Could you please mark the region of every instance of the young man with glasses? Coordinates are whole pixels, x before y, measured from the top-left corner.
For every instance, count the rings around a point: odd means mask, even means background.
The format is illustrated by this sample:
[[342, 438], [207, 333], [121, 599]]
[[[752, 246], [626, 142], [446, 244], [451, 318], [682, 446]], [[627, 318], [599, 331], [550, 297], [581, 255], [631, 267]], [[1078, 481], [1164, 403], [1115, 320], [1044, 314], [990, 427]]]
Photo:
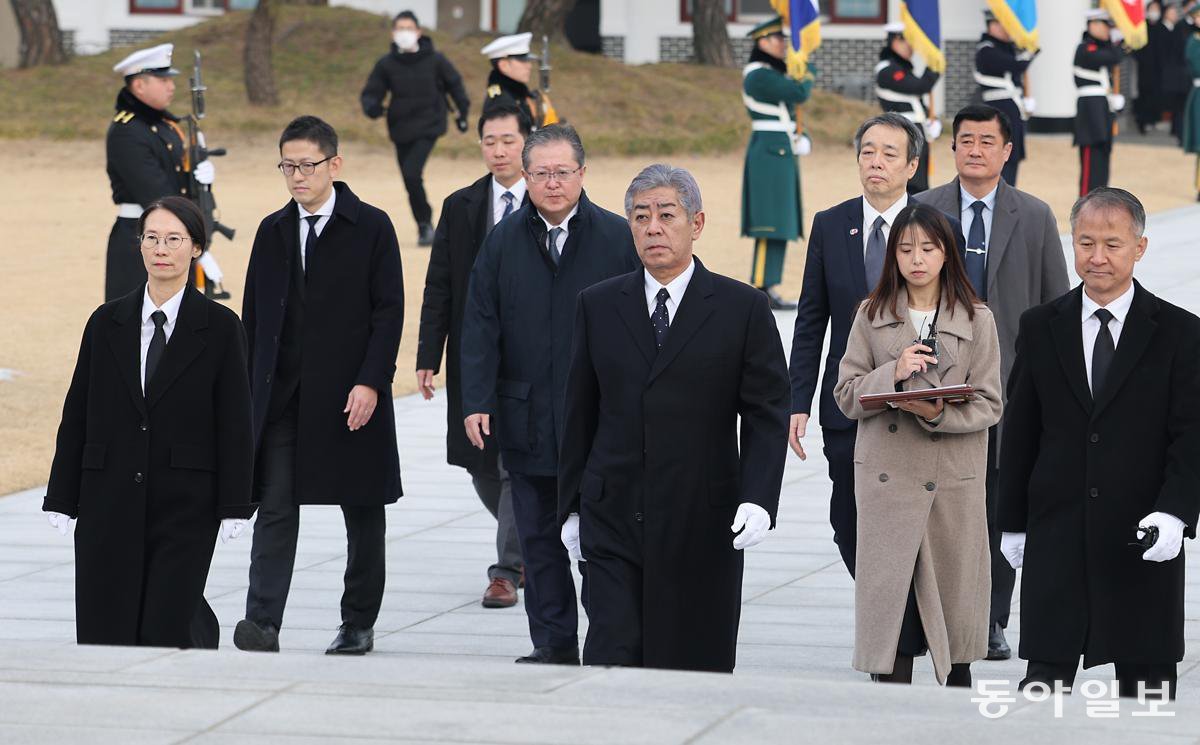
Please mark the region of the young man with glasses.
[[342, 626], [326, 654], [365, 654], [373, 649], [373, 627], [382, 602], [384, 583], [385, 504], [394, 503], [402, 494], [393, 410], [390, 393], [403, 322], [403, 288], [399, 248], [393, 226], [385, 212], [361, 201], [338, 176], [342, 166], [334, 128], [314, 116], [299, 116], [281, 134], [279, 167], [292, 200], [262, 221], [254, 242], [247, 274], [242, 314], [248, 342], [255, 443], [255, 501], [261, 503], [253, 537], [246, 616], [235, 628], [234, 643], [242, 650], [276, 651], [296, 553], [300, 504], [340, 504], [348, 536], [348, 560], [341, 606]]
[[630, 272], [640, 265], [626, 220], [593, 204], [584, 193], [585, 153], [576, 131], [568, 125], [552, 125], [529, 134], [521, 155], [530, 202], [496, 225], [484, 243], [471, 272], [461, 343], [464, 424], [469, 441], [481, 451], [498, 444], [489, 442], [494, 416], [500, 456], [510, 475], [513, 507], [525, 565], [525, 604], [534, 651], [517, 662], [579, 665], [576, 595], [568, 554], [560, 539], [557, 512], [558, 441], [563, 429], [563, 405], [578, 293], [607, 278]]

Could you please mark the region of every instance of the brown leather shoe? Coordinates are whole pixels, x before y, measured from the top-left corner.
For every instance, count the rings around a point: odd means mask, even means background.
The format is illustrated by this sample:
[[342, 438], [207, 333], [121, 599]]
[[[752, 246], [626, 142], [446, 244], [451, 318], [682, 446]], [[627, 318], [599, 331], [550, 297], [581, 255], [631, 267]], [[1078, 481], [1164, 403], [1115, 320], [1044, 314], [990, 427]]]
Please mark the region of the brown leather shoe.
[[482, 598], [482, 606], [486, 608], [503, 608], [515, 606], [518, 602], [517, 589], [510, 580], [499, 577], [493, 577]]

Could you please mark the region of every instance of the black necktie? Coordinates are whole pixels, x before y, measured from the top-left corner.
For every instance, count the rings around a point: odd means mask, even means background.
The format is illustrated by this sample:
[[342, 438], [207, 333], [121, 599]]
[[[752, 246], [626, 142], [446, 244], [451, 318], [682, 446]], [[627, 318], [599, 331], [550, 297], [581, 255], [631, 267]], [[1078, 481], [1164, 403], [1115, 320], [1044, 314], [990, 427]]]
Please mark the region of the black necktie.
[[513, 210], [515, 196], [511, 192], [507, 191], [501, 195], [501, 199], [505, 202], [505, 207], [501, 216], [502, 219], [508, 216]]
[[321, 219], [322, 215], [311, 215], [304, 218], [308, 223], [308, 232], [306, 236], [304, 248], [304, 264], [305, 274], [307, 271], [307, 265], [311, 258], [318, 236], [316, 228], [317, 222]]
[[548, 250], [553, 261], [556, 265], [559, 264], [561, 253], [558, 244], [558, 238], [563, 232], [563, 228], [551, 228], [548, 233]]
[[155, 327], [146, 355], [145, 376], [143, 388], [144, 393], [148, 393], [150, 383], [165, 349], [166, 341], [164, 326], [167, 318], [164, 312], [160, 310], [155, 310], [150, 317]]
[[1106, 309], [1101, 308], [1095, 311], [1094, 316], [1102, 323], [1094, 344], [1092, 358], [1092, 389], [1093, 399], [1097, 398], [1103, 387], [1115, 353], [1115, 344], [1107, 324], [1113, 319], [1113, 314]]
[[665, 342], [670, 324], [670, 318], [666, 303], [670, 296], [668, 290], [664, 287], [659, 290], [656, 296], [657, 304], [651, 317], [651, 321], [656, 340], [656, 347], [661, 349]]
[[882, 273], [886, 244], [882, 228], [885, 223], [884, 217], [878, 216], [874, 222], [866, 244], [865, 259], [866, 278], [868, 294], [878, 283]]
[[986, 206], [982, 201], [977, 200], [970, 205], [974, 213], [969, 232], [965, 257], [965, 266], [966, 272], [979, 298], [986, 299], [986, 238], [983, 212]]

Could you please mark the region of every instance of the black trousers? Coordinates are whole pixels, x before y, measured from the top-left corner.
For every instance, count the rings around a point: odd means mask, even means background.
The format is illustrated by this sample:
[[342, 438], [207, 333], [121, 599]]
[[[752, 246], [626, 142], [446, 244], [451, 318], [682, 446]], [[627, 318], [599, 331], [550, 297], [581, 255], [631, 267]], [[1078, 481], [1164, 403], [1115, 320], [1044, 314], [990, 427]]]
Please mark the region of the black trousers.
[[106, 302], [122, 297], [145, 284], [147, 280], [147, 275], [138, 244], [137, 231], [137, 219], [117, 217], [110, 232], [106, 253], [104, 298]]
[[511, 477], [498, 461], [495, 468], [484, 466], [468, 470], [475, 490], [484, 506], [497, 520], [497, 532], [496, 537], [497, 561], [488, 568], [488, 579], [503, 578], [512, 582], [515, 586], [519, 585], [523, 562], [512, 502]]
[[1018, 173], [1020, 161], [1014, 154], [1005, 164], [1002, 169], [1001, 174], [1002, 179], [1010, 186], [1016, 187]]
[[930, 187], [930, 152], [928, 142], [925, 142], [920, 152], [917, 169], [913, 176], [908, 182], [906, 189], [907, 193], [911, 195], [927, 191]]
[[855, 575], [855, 566], [857, 527], [857, 511], [855, 502], [853, 457], [856, 434], [856, 426], [843, 430], [823, 428], [824, 454], [828, 463], [828, 472], [832, 485], [830, 505], [830, 523], [834, 533], [834, 540], [845, 565], [851, 576]]
[[436, 138], [426, 138], [404, 143], [394, 143], [398, 165], [401, 171], [413, 216], [418, 225], [430, 224], [432, 220], [432, 209], [427, 199], [423, 181], [423, 170], [427, 160], [436, 142]]
[[556, 477], [530, 475], [510, 472], [513, 508], [525, 566], [525, 585], [524, 600], [533, 647], [578, 648], [578, 623], [577, 602], [569, 555], [561, 540], [561, 530], [557, 516], [558, 497]]
[[[294, 502], [294, 471], [297, 428], [296, 408], [292, 405], [282, 417], [265, 427], [258, 458], [256, 496], [260, 503], [254, 527], [245, 618], [261, 625], [269, 624], [281, 629], [295, 561], [300, 513], [299, 507]], [[342, 623], [359, 628], [373, 628], [381, 606], [385, 582], [385, 512], [382, 506], [342, 506], [348, 541], [348, 557], [341, 603]]]
[[1108, 186], [1112, 148], [1112, 141], [1094, 145], [1084, 145], [1079, 147], [1081, 168], [1080, 177], [1080, 196], [1084, 196], [1096, 188]]
[[[1174, 700], [1176, 696], [1177, 682], [1177, 665], [1173, 663], [1151, 664], [1141, 664], [1114, 662], [1119, 697], [1134, 698], [1138, 696], [1139, 683], [1143, 684], [1148, 698], [1159, 698], [1151, 692], [1160, 690], [1165, 686], [1169, 686], [1169, 699]], [[1034, 682], [1042, 683], [1053, 689], [1056, 680], [1065, 688], [1073, 687], [1078, 667], [1078, 660], [1067, 662], [1042, 662], [1032, 660], [1028, 662], [1026, 676], [1019, 685], [1022, 690]]]
[[997, 464], [998, 428], [994, 426], [988, 429], [988, 455], [985, 485], [987, 522], [991, 559], [991, 577], [992, 587], [990, 605], [989, 626], [998, 622], [1004, 629], [1008, 626], [1015, 583], [1016, 573], [1001, 552], [1001, 540], [1002, 534], [997, 525], [997, 515], [998, 493], [997, 488], [999, 472]]

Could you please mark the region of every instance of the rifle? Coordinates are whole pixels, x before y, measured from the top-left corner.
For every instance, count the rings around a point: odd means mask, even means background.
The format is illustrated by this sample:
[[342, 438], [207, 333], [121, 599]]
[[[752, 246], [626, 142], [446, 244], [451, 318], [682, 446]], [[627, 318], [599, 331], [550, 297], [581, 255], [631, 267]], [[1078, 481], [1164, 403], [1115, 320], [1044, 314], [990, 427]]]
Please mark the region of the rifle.
[[[204, 95], [207, 88], [202, 82], [201, 61], [201, 53], [196, 49], [194, 59], [194, 71], [190, 82], [192, 112], [186, 118], [189, 154], [189, 168], [194, 170], [196, 165], [209, 157], [217, 157], [226, 155], [226, 149], [222, 148], [208, 149], [204, 136], [199, 127], [199, 123], [206, 115], [206, 111]], [[199, 184], [189, 170], [189, 194], [204, 216], [207, 245], [211, 246], [211, 240], [215, 231], [232, 241], [235, 234], [235, 229], [225, 226], [215, 217], [216, 206], [210, 185]]]
[[552, 70], [550, 63], [550, 50], [548, 36], [543, 34], [539, 75], [539, 94], [537, 98], [537, 109], [536, 114], [537, 120], [534, 124], [535, 128], [541, 127], [546, 120], [547, 108], [547, 100], [546, 96], [550, 90], [550, 74]]

